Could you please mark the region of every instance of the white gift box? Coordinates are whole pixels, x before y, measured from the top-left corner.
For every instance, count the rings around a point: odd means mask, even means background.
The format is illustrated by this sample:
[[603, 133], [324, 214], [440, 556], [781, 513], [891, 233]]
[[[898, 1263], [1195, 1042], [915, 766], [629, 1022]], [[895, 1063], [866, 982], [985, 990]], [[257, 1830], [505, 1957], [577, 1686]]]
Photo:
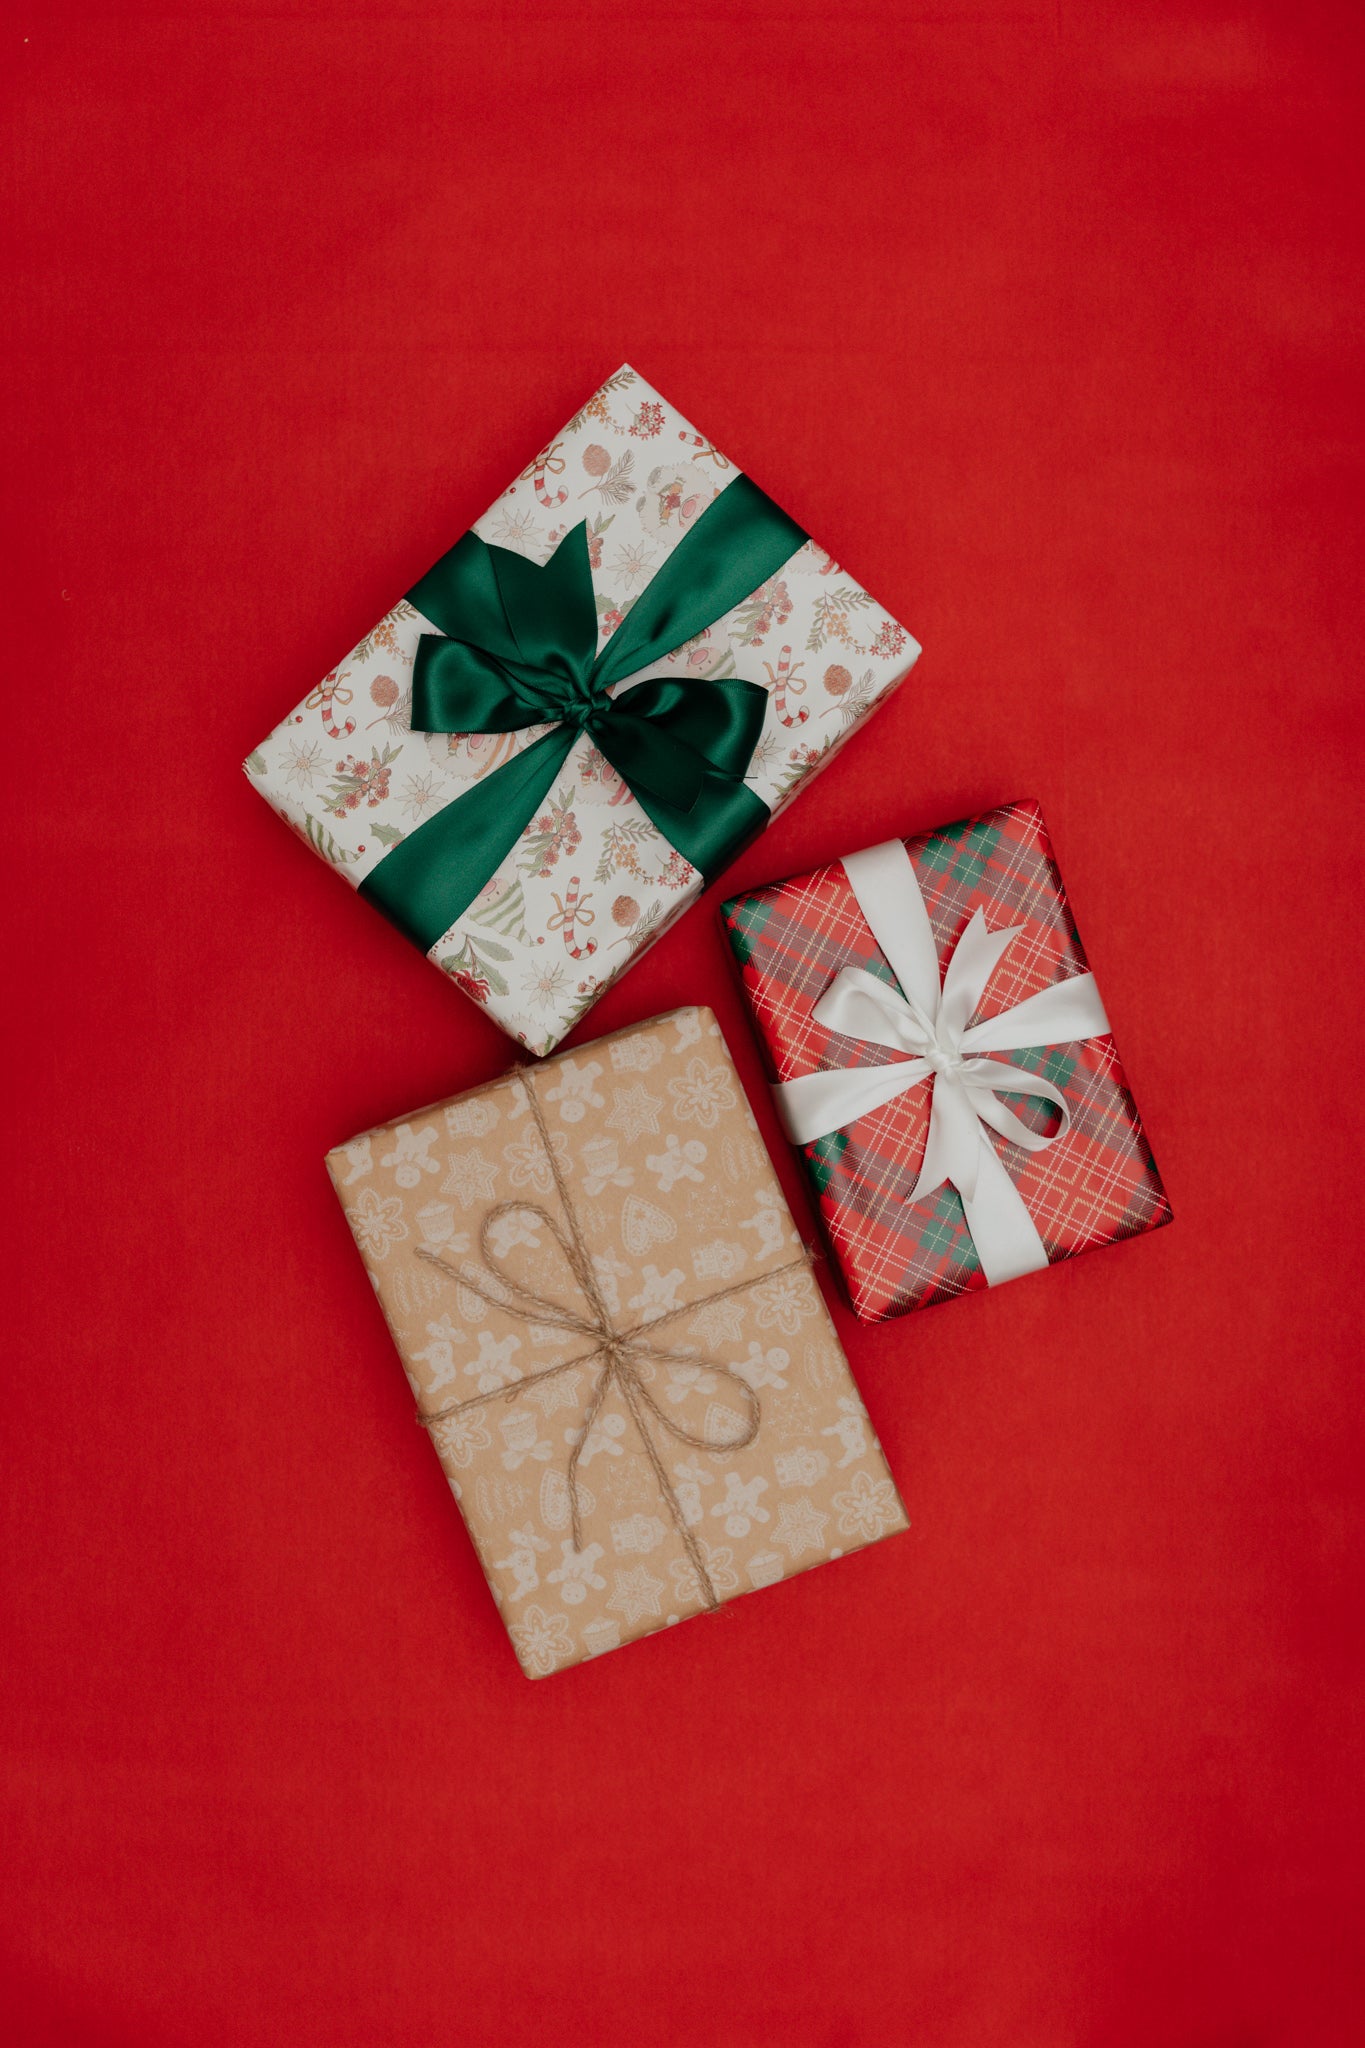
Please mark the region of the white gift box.
[[[598, 997], [700, 894], [706, 879], [666, 838], [586, 734], [578, 735], [545, 802], [512, 850], [427, 953], [518, 1042], [537, 1055], [551, 1051]], [[245, 771], [271, 806], [353, 886], [360, 887], [399, 842], [533, 742], [543, 727], [498, 734], [415, 731], [411, 727], [412, 673], [420, 638], [440, 631], [405, 598], [328, 674], [249, 757]], [[604, 384], [473, 527], [484, 542], [544, 565], [570, 530], [585, 521], [600, 650], [669, 555], [739, 471], [634, 371], [623, 367]], [[766, 715], [745, 782], [775, 817], [904, 677], [921, 651], [910, 634], [809, 540], [751, 595], [690, 640], [619, 687], [651, 675], [747, 680], [768, 690]]]

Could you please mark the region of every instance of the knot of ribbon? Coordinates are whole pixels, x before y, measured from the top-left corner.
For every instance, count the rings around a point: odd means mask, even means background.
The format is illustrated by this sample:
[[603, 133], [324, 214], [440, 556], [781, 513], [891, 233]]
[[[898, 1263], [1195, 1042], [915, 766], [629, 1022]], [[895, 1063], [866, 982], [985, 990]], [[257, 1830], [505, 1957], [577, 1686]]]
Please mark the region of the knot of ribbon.
[[735, 676], [637, 678], [646, 666], [681, 647], [768, 580], [807, 540], [804, 531], [747, 478], [738, 474], [702, 512], [635, 601], [601, 650], [586, 523], [571, 528], [543, 567], [468, 532], [408, 595], [413, 606], [442, 630], [421, 635], [414, 663], [411, 727], [433, 733], [503, 733], [546, 727], [539, 737], [390, 848], [361, 884], [361, 892], [426, 951], [437, 942], [490, 879], [542, 806], [578, 737], [590, 737], [670, 844], [709, 880], [768, 823], [768, 807], [744, 782], [767, 712], [766, 688]]
[[[940, 970], [936, 942], [915, 871], [902, 842], [893, 841], [846, 858], [842, 864], [867, 924], [898, 981], [894, 987], [859, 966], [842, 967], [813, 1007], [813, 1020], [828, 1031], [907, 1056], [873, 1066], [835, 1068], [776, 1085], [773, 1092], [780, 1117], [792, 1142], [804, 1145], [846, 1126], [920, 1084], [933, 1089], [923, 1160], [907, 1202], [919, 1202], [946, 1182], [957, 1189], [985, 1279], [991, 1286], [1048, 1264], [1046, 1248], [1013, 1181], [986, 1133], [988, 1128], [1029, 1153], [1041, 1152], [1065, 1137], [1072, 1121], [1067, 1099], [1054, 1084], [992, 1055], [1083, 1040], [1106, 1034], [1110, 1026], [1092, 974], [1065, 979], [982, 1022], [972, 1023], [996, 969], [1023, 925], [991, 932], [978, 908]], [[1019, 1094], [1043, 1100], [1060, 1112], [1057, 1127], [1047, 1134], [1030, 1129], [999, 1097]]]
[[[697, 1353], [661, 1345], [654, 1336], [663, 1324], [809, 1263], [803, 1255], [657, 1316], [621, 1329], [614, 1323], [571, 1203], [534, 1086], [525, 1073], [521, 1079], [558, 1193], [566, 1229], [541, 1204], [521, 1201], [500, 1202], [485, 1213], [478, 1232], [482, 1271], [467, 1262], [457, 1266], [424, 1246], [416, 1253], [487, 1303], [528, 1324], [561, 1330], [584, 1341], [584, 1348], [558, 1363], [525, 1375], [499, 1390], [418, 1412], [418, 1422], [430, 1431], [452, 1416], [495, 1400], [515, 1401], [528, 1387], [575, 1368], [594, 1367], [596, 1375], [566, 1467], [573, 1549], [582, 1549], [582, 1514], [578, 1473], [579, 1463], [604, 1402], [615, 1387], [629, 1413], [667, 1509], [694, 1569], [704, 1604], [715, 1610], [721, 1603], [697, 1539], [688, 1522], [649, 1425], [649, 1417], [678, 1442], [697, 1450], [730, 1452], [748, 1447], [758, 1436], [762, 1412], [757, 1393], [737, 1370], [708, 1358], [704, 1370], [729, 1384], [744, 1406], [744, 1426], [721, 1442], [692, 1430], [658, 1403], [650, 1382], [656, 1365], [697, 1366]], [[581, 1310], [516, 1279], [494, 1241], [500, 1221], [513, 1216], [530, 1217], [552, 1237], [586, 1305]]]

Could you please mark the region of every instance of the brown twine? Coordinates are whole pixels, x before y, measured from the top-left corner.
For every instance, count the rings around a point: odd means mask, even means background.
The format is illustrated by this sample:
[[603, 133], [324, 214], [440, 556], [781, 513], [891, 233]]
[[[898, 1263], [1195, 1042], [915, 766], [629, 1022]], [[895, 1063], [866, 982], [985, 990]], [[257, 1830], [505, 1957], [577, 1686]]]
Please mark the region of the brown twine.
[[[744, 1402], [748, 1417], [743, 1433], [720, 1445], [691, 1431], [661, 1408], [639, 1370], [638, 1360], [696, 1365], [696, 1354], [658, 1345], [648, 1335], [665, 1324], [811, 1263], [805, 1254], [626, 1329], [616, 1329], [604, 1300], [529, 1072], [522, 1071], [521, 1078], [568, 1226], [568, 1235], [541, 1204], [517, 1201], [499, 1203], [485, 1213], [479, 1231], [479, 1250], [492, 1292], [438, 1254], [422, 1246], [416, 1253], [487, 1303], [527, 1323], [563, 1329], [590, 1340], [587, 1350], [512, 1382], [508, 1387], [447, 1404], [435, 1411], [418, 1410], [417, 1421], [428, 1430], [463, 1411], [495, 1400], [514, 1401], [531, 1385], [600, 1358], [601, 1365], [567, 1469], [573, 1549], [582, 1550], [578, 1468], [581, 1454], [611, 1386], [616, 1384], [634, 1422], [664, 1500], [695, 1571], [706, 1607], [715, 1610], [721, 1602], [646, 1420], [646, 1409], [678, 1442], [705, 1451], [743, 1450], [757, 1439], [762, 1414], [756, 1392], [733, 1368], [707, 1360], [704, 1369], [730, 1382]], [[490, 1243], [490, 1232], [500, 1218], [513, 1214], [534, 1216], [548, 1229], [588, 1304], [588, 1314], [581, 1313], [516, 1281]]]

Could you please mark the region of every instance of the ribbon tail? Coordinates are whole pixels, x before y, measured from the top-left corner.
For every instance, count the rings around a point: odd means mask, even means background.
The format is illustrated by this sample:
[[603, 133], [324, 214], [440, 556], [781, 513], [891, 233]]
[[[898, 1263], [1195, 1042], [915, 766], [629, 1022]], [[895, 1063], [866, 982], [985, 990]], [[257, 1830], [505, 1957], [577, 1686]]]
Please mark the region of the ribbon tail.
[[1056, 983], [1006, 1011], [966, 1029], [961, 1042], [964, 1054], [1007, 1052], [1076, 1042], [1109, 1034], [1110, 1024], [1093, 974], [1085, 973]]
[[357, 890], [424, 952], [430, 951], [477, 896], [518, 841], [552, 788], [576, 737], [571, 728], [561, 725], [553, 728], [408, 834], [367, 876]]
[[969, 1197], [959, 1189], [967, 1224], [985, 1280], [992, 1287], [1049, 1265], [1047, 1249], [1011, 1177], [983, 1132], [979, 1132], [980, 1146], [974, 1193]]
[[921, 1083], [931, 1071], [924, 1059], [909, 1059], [875, 1067], [831, 1069], [773, 1085], [772, 1093], [778, 1116], [791, 1143], [806, 1145], [850, 1124]]
[[865, 921], [902, 989], [931, 1022], [937, 1018], [940, 996], [940, 972], [937, 945], [918, 880], [903, 841], [893, 840], [842, 858], [842, 864]]
[[634, 784], [629, 785], [635, 801], [679, 854], [710, 883], [750, 844], [761, 836], [772, 818], [768, 805], [746, 784], [710, 770], [703, 776], [700, 794], [690, 809], [681, 809]]

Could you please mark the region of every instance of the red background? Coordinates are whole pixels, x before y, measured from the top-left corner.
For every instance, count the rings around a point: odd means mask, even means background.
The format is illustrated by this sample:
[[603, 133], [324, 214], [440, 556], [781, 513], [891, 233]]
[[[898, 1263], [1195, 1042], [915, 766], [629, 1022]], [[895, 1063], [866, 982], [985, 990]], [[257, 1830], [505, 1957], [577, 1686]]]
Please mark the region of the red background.
[[[17, 723], [6, 752], [15, 1298], [7, 1360], [0, 1918], [11, 2039], [116, 2048], [584, 2043], [593, 2048], [1330, 2048], [1363, 2038], [1358, 1955], [1360, 1776], [1358, 1117], [1349, 962], [1360, 647], [1361, 13], [1353, 6], [751, 5], [272, 6], [175, 14], [20, 8], [5, 29], [14, 286], [5, 317], [12, 523], [5, 647]], [[1021, 794], [1041, 799], [1177, 1216], [1172, 1230], [878, 1331], [840, 1324], [914, 1521], [913, 1535], [539, 1686], [518, 1675], [321, 1166], [334, 1141], [498, 1071], [507, 1043], [282, 829], [236, 763], [623, 358], [635, 362], [910, 624], [928, 651], [897, 702], [731, 874], [732, 889]], [[580, 1038], [690, 999], [713, 1003], [756, 1096], [760, 1070], [726, 968], [713, 894], [608, 997]]]

